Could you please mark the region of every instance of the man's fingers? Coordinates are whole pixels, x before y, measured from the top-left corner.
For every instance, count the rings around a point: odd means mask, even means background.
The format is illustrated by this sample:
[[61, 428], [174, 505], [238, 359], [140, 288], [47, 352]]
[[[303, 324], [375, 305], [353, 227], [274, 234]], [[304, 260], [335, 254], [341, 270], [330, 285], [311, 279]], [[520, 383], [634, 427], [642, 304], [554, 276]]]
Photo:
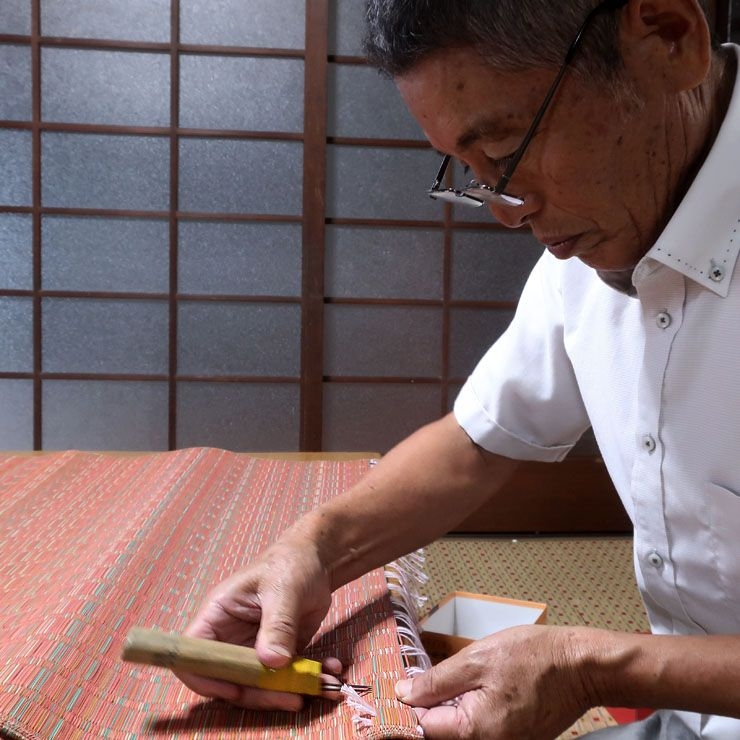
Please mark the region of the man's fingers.
[[206, 678], [188, 673], [175, 672], [176, 677], [185, 684], [189, 689], [202, 696], [210, 698], [219, 699], [232, 703], [236, 702], [239, 697], [239, 686], [226, 682], [215, 679]]
[[265, 665], [272, 668], [282, 668], [296, 655], [298, 635], [298, 605], [292, 596], [273, 592], [261, 595], [262, 613], [262, 618], [256, 640], [255, 647], [259, 660]]
[[302, 709], [304, 704], [304, 699], [301, 695], [284, 692], [271, 691], [233, 684], [228, 682], [196, 676], [189, 674], [178, 674], [178, 678], [192, 690], [202, 696], [214, 699], [219, 699], [248, 709], [259, 710], [276, 710], [296, 712]]
[[448, 660], [410, 679], [405, 679], [396, 683], [396, 695], [402, 702], [417, 707], [434, 707], [446, 701], [453, 700], [466, 691], [477, 687], [468, 684], [463, 666], [447, 665], [454, 661]]
[[332, 657], [322, 658], [322, 670], [332, 676], [340, 676], [343, 670], [343, 665], [339, 659]]
[[260, 662], [264, 665], [270, 668], [276, 669], [285, 667], [295, 656], [295, 641], [292, 641], [288, 638], [282, 638], [280, 634], [272, 632], [266, 628], [264, 637], [261, 641], [259, 635], [255, 646]]
[[[331, 686], [331, 689], [323, 690], [321, 694], [322, 697], [333, 701], [339, 701], [344, 698], [344, 694], [339, 689], [343, 684], [343, 680], [339, 678], [335, 674], [326, 672], [320, 675], [322, 686]], [[324, 666], [326, 665], [327, 661], [323, 661]]]
[[456, 706], [439, 706], [429, 709], [415, 709], [420, 724], [424, 732], [424, 737], [430, 740], [444, 740], [456, 738], [473, 736], [469, 729], [470, 725], [469, 719], [462, 709]]
[[304, 705], [304, 697], [300, 695], [285, 692], [269, 691], [247, 687], [238, 687], [240, 691], [238, 699], [235, 703], [246, 708], [260, 710], [281, 710], [285, 711], [296, 712], [302, 709]]

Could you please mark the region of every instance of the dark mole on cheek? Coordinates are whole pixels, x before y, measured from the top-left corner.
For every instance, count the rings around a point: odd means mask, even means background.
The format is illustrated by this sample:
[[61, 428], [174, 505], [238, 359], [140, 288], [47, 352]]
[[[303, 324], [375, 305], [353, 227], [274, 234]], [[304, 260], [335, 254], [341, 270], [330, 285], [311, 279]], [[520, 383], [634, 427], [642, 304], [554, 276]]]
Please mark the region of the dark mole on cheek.
[[617, 146], [621, 146], [623, 143], [623, 137], [621, 134], [616, 142]]
[[465, 88], [465, 82], [461, 80], [459, 81], [458, 81], [456, 85], [456, 89], [458, 92], [462, 92]]

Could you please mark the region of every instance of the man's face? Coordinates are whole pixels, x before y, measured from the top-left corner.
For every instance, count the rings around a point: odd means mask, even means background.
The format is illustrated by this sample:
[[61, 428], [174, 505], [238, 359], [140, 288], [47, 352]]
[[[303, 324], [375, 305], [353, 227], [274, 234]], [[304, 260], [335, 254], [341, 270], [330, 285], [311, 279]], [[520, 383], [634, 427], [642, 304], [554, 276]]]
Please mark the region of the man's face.
[[[561, 260], [574, 256], [598, 270], [619, 270], [633, 267], [650, 247], [671, 215], [673, 194], [686, 163], [670, 161], [665, 102], [638, 104], [630, 97], [619, 102], [612, 93], [586, 85], [571, 74], [567, 74], [506, 190], [525, 199], [524, 206], [490, 205], [490, 209], [498, 221], [511, 228], [529, 226], [536, 238]], [[506, 164], [505, 159], [518, 148], [556, 72], [549, 70], [502, 72], [491, 68], [468, 49], [449, 49], [427, 58], [395, 81], [406, 104], [434, 147], [469, 166], [477, 179], [493, 187]]]

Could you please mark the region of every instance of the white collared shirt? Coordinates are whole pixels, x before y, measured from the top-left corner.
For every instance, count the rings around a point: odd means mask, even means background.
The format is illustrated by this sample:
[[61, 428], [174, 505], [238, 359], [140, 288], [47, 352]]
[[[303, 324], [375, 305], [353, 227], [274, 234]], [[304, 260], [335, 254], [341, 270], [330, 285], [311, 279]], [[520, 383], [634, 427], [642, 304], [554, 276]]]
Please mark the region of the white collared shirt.
[[[634, 554], [637, 578], [654, 632], [664, 634], [740, 633], [740, 261], [740, 73], [729, 108], [711, 152], [670, 223], [633, 272], [634, 298], [608, 287], [593, 270], [578, 260], [558, 261], [546, 251], [530, 275], [511, 327], [483, 357], [455, 402], [455, 417], [472, 439], [485, 449], [517, 459], [555, 461], [562, 459], [590, 424], [614, 484], [634, 525]], [[680, 713], [687, 725], [703, 738], [740, 739], [740, 720]]]

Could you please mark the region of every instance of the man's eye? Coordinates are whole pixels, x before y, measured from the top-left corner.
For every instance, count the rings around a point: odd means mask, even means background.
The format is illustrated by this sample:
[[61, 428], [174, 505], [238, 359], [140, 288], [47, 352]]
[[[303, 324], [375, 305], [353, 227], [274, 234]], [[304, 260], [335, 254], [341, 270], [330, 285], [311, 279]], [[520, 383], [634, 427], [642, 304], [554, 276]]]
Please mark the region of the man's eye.
[[502, 171], [506, 169], [510, 165], [514, 159], [516, 152], [513, 152], [510, 154], [500, 158], [487, 157], [491, 165]]

